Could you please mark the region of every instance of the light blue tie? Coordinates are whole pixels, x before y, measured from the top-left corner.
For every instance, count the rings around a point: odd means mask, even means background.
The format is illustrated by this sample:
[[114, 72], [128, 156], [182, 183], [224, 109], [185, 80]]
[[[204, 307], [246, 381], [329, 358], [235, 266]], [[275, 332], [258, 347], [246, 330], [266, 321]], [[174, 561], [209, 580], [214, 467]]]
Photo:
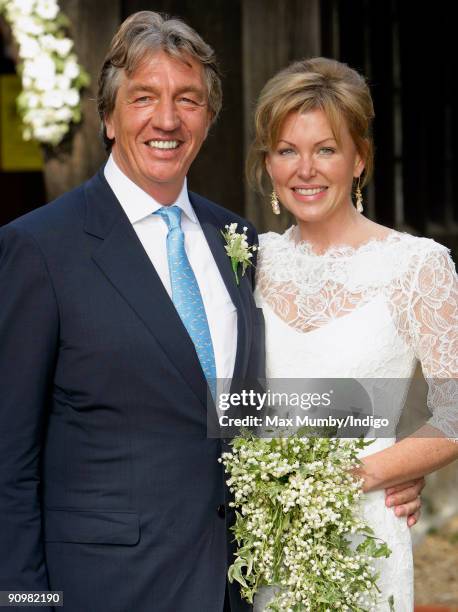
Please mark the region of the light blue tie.
[[176, 206], [165, 206], [154, 213], [161, 216], [168, 226], [167, 243], [167, 253], [172, 293], [172, 300], [180, 317], [194, 344], [200, 363], [213, 395], [216, 385], [216, 370], [213, 346], [206, 314], [200, 290], [195, 276], [186, 254], [184, 243], [184, 234], [181, 228], [181, 216], [182, 210]]

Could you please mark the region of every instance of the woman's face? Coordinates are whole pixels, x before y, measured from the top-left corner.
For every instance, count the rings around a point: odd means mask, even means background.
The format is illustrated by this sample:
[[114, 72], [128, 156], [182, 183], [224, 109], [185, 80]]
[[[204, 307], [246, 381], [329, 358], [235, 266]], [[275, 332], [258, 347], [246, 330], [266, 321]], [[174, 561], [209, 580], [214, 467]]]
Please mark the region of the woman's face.
[[274, 150], [266, 155], [266, 166], [279, 200], [295, 217], [298, 224], [326, 221], [345, 206], [352, 206], [351, 193], [353, 178], [359, 176], [364, 168], [364, 163], [357, 151], [346, 125], [343, 121], [340, 132], [340, 146], [335, 140], [328, 120], [323, 110], [315, 110], [303, 113], [294, 112], [288, 115], [281, 129], [278, 143]]

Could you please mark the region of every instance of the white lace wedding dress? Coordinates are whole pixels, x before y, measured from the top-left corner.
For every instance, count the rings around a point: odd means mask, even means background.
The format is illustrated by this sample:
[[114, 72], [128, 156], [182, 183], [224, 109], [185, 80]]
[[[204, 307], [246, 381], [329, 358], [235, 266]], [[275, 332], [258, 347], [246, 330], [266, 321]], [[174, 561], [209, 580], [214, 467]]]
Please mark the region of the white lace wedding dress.
[[[256, 299], [264, 314], [266, 326], [267, 379], [306, 378], [411, 379], [419, 359], [426, 378], [431, 381], [427, 403], [433, 413], [429, 423], [450, 438], [458, 438], [458, 395], [457, 391], [458, 365], [458, 292], [455, 268], [446, 248], [431, 240], [391, 231], [384, 240], [372, 240], [355, 249], [348, 247], [333, 248], [322, 255], [315, 255], [309, 244], [297, 241], [297, 228], [293, 226], [281, 235], [271, 232], [261, 236], [257, 272]], [[377, 562], [380, 578], [378, 583], [382, 591], [380, 602], [374, 610], [389, 611], [388, 599], [392, 594], [396, 612], [413, 611], [413, 570], [410, 532], [405, 519], [396, 517], [392, 509], [385, 506], [385, 493], [381, 490], [364, 495], [362, 511], [377, 535], [387, 543], [393, 554]], [[385, 408], [392, 422], [398, 422], [405, 398], [400, 394]], [[271, 589], [263, 589], [255, 599], [254, 612], [262, 612], [272, 596]], [[362, 452], [369, 454], [396, 443], [394, 437], [377, 440]]]

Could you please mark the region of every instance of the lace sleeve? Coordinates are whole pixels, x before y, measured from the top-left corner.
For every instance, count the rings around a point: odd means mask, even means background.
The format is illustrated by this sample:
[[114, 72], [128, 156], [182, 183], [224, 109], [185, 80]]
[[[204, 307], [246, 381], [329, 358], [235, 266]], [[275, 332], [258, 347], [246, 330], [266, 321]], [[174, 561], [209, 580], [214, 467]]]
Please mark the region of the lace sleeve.
[[450, 439], [458, 442], [458, 281], [454, 264], [446, 248], [436, 244], [421, 259], [412, 286], [410, 306], [408, 310], [410, 332], [416, 355], [421, 362], [423, 373], [428, 383], [428, 406], [433, 415], [428, 422]]

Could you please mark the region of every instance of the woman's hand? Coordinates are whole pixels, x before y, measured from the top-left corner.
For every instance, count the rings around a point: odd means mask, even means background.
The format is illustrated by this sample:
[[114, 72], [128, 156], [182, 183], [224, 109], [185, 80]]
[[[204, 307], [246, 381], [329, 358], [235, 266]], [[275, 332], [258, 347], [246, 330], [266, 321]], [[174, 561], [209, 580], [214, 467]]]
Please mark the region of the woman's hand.
[[385, 489], [385, 502], [387, 507], [392, 507], [397, 517], [407, 516], [407, 524], [410, 528], [418, 522], [421, 511], [421, 499], [420, 495], [425, 485], [425, 478], [423, 477]]

